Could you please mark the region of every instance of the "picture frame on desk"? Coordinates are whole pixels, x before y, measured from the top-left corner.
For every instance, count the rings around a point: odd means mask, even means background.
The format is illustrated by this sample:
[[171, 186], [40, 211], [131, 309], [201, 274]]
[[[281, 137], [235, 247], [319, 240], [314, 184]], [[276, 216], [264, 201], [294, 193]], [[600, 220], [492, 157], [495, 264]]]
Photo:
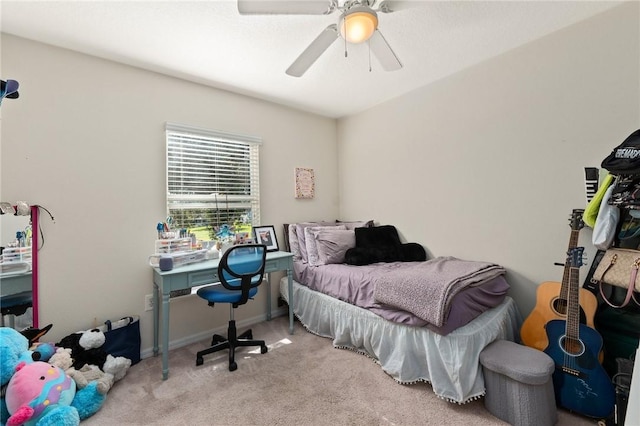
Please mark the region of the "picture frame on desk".
[[259, 226], [253, 227], [254, 236], [257, 244], [262, 244], [266, 245], [268, 252], [279, 251], [279, 248], [275, 231], [275, 227], [271, 225], [265, 226]]

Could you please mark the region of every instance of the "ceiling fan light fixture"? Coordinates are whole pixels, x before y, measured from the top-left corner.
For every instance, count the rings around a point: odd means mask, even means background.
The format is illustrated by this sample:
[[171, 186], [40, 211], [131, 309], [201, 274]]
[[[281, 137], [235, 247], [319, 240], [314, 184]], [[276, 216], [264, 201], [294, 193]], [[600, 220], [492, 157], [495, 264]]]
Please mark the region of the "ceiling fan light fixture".
[[370, 8], [362, 6], [363, 7], [353, 7], [343, 14], [340, 21], [340, 34], [347, 42], [354, 43], [361, 43], [369, 39], [374, 33], [378, 25], [377, 13]]

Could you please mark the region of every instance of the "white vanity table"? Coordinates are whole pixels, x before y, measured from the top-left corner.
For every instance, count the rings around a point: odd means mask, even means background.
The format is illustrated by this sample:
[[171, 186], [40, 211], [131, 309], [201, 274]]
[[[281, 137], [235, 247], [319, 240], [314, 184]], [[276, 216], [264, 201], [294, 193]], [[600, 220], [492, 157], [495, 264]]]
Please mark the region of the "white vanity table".
[[[36, 329], [38, 325], [38, 252], [37, 248], [39, 243], [38, 234], [38, 215], [39, 211], [38, 206], [31, 206], [32, 247], [31, 254], [31, 266], [25, 265], [20, 262], [14, 264], [10, 263], [5, 265], [0, 271], [0, 297], [3, 297], [28, 291], [32, 291], [32, 324]], [[3, 215], [1, 220], [6, 221], [24, 219], [28, 224], [29, 220], [29, 216], [20, 216], [16, 218], [8, 215]], [[6, 227], [3, 224], [3, 229], [14, 229], [7, 232], [14, 232], [16, 227], [13, 223], [9, 223]], [[10, 237], [3, 232], [3, 242]]]
[[10, 274], [4, 273], [0, 275], [1, 284], [0, 291], [0, 297], [3, 297], [14, 294], [32, 290], [32, 281], [33, 279], [31, 271], [22, 273]]

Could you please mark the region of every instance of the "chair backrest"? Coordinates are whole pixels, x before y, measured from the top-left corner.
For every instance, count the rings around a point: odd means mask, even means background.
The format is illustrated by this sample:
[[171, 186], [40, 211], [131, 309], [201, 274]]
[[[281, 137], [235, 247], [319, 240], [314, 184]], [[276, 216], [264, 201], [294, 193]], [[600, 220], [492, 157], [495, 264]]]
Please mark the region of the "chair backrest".
[[266, 245], [256, 244], [244, 244], [233, 246], [224, 253], [219, 263], [218, 273], [221, 284], [228, 290], [242, 291], [240, 302], [234, 303], [234, 306], [240, 305], [246, 303], [248, 299], [250, 289], [258, 286], [262, 282], [265, 266], [267, 249]]

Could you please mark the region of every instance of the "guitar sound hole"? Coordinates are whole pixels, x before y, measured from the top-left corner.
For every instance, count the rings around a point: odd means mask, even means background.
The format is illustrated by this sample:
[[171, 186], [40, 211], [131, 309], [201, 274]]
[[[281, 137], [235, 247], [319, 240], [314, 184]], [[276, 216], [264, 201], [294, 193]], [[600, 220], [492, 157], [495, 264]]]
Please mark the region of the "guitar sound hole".
[[[557, 299], [553, 300], [553, 308], [559, 315], [563, 316], [567, 316], [567, 299]], [[580, 309], [580, 318], [579, 320], [581, 324], [586, 324], [586, 314], [581, 306]]]
[[584, 346], [580, 340], [564, 336], [561, 340], [561, 346], [564, 352], [572, 356], [580, 356], [584, 351]]

